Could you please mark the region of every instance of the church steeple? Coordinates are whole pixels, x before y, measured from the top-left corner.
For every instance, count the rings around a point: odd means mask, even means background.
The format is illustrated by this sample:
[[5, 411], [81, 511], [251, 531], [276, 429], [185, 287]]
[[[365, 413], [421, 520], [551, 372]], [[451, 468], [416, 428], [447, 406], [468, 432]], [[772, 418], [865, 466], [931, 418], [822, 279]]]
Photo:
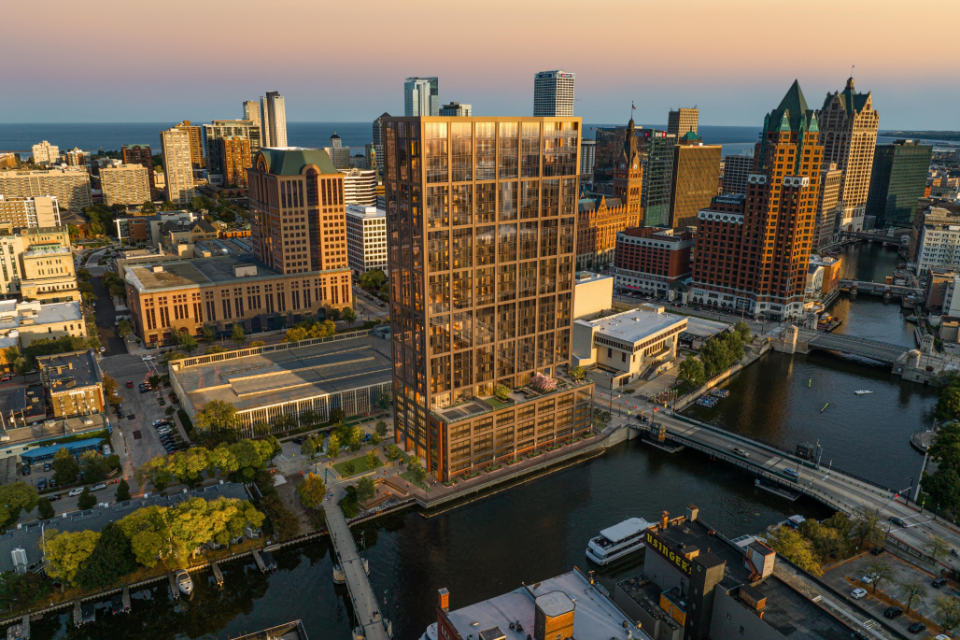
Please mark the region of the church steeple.
[[629, 212], [641, 212], [641, 195], [643, 176], [643, 169], [637, 140], [635, 123], [631, 116], [626, 129], [622, 151], [613, 172], [613, 194], [621, 199], [622, 204], [627, 206]]

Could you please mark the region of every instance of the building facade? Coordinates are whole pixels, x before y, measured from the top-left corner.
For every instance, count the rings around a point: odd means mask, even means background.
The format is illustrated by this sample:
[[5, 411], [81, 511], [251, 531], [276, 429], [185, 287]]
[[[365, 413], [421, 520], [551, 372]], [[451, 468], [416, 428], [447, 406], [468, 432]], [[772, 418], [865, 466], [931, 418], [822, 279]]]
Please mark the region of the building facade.
[[802, 314], [804, 293], [814, 229], [816, 205], [819, 199], [822, 153], [816, 114], [808, 107], [798, 83], [794, 82], [779, 106], [765, 117], [761, 141], [757, 143], [755, 172], [748, 178], [748, 192], [745, 197], [725, 196], [716, 198], [710, 206], [699, 213], [692, 296], [693, 302], [773, 319], [786, 319]]
[[842, 221], [849, 211], [841, 200], [844, 172], [833, 162], [825, 163], [821, 173], [821, 189], [818, 201], [813, 238], [813, 247], [819, 249], [833, 243], [835, 239], [835, 233], [838, 228], [846, 228]]
[[102, 385], [103, 380], [99, 365], [92, 350], [37, 357], [38, 367], [55, 419], [64, 419], [79, 416], [88, 416], [102, 413], [105, 408], [105, 401]]
[[122, 150], [122, 159], [124, 164], [131, 165], [140, 165], [147, 169], [151, 195], [148, 199], [152, 200], [159, 195], [155, 182], [154, 173], [154, 165], [152, 153], [150, 146], [145, 144], [135, 144], [131, 145], [123, 145]]
[[223, 154], [223, 146], [220, 141], [227, 138], [242, 138], [248, 140], [246, 145], [234, 143], [231, 150], [243, 153], [244, 145], [249, 149], [239, 159], [241, 164], [237, 165], [237, 158], [233, 158], [233, 174], [235, 178], [238, 168], [245, 169], [252, 166], [252, 160], [261, 147], [261, 135], [258, 113], [256, 123], [252, 120], [215, 120], [210, 124], [203, 124], [203, 136], [207, 159], [207, 168], [211, 177], [218, 175], [223, 177], [223, 184], [238, 184], [235, 180], [231, 181], [226, 177], [228, 160]]
[[388, 263], [386, 229], [386, 212], [373, 205], [350, 204], [346, 206], [346, 223], [348, 254], [348, 262], [353, 274], [359, 278], [362, 274], [372, 270], [380, 270], [388, 274]]
[[613, 263], [616, 249], [616, 240], [617, 234], [627, 228], [637, 226], [641, 223], [642, 215], [641, 211], [632, 211], [617, 198], [607, 198], [602, 196], [598, 198], [583, 198], [578, 203], [576, 250], [576, 269], [599, 269]]
[[[376, 158], [378, 175], [382, 177], [384, 173], [383, 144], [383, 119], [390, 116], [388, 113], [384, 113], [373, 121], [372, 126], [372, 144]], [[374, 168], [372, 166], [368, 168]]]
[[696, 137], [698, 133], [698, 126], [699, 112], [698, 108], [677, 108], [679, 109], [669, 111], [667, 133], [674, 136], [674, 139], [678, 141], [689, 133], [693, 133]]
[[59, 160], [59, 147], [56, 145], [52, 145], [45, 140], [40, 143], [33, 145], [32, 150], [33, 160], [34, 164], [43, 165], [56, 164]]
[[262, 139], [261, 115], [258, 101], [254, 100], [243, 102], [243, 115], [242, 119], [249, 122], [261, 132], [257, 142], [258, 150]]
[[138, 164], [125, 164], [111, 168], [104, 168], [100, 169], [101, 188], [104, 202], [107, 206], [118, 205], [140, 205], [152, 200], [151, 196], [150, 177], [151, 171]]
[[674, 148], [671, 194], [671, 212], [669, 226], [675, 228], [683, 228], [697, 225], [697, 217], [700, 210], [709, 207], [712, 200], [717, 194], [720, 170], [721, 145], [703, 145], [693, 132], [687, 132]]
[[376, 170], [348, 169], [339, 171], [343, 174], [344, 192], [344, 203], [350, 205], [375, 206], [377, 201], [376, 189], [377, 185], [377, 175]]
[[206, 167], [206, 164], [203, 152], [204, 146], [202, 127], [198, 125], [192, 125], [190, 121], [185, 120], [179, 124], [174, 126], [175, 129], [185, 132], [188, 137], [190, 153], [190, 157], [193, 169], [201, 169]]
[[429, 116], [438, 116], [440, 107], [438, 77], [407, 77], [404, 83], [404, 113], [405, 117]]
[[533, 113], [534, 117], [570, 117], [574, 116], [575, 86], [575, 74], [562, 70], [536, 72], [534, 82], [534, 102]]
[[596, 140], [583, 139], [581, 142], [581, 150], [580, 171], [581, 175], [584, 180], [592, 182], [593, 178], [593, 174], [596, 156]]
[[343, 146], [341, 137], [334, 132], [330, 139], [330, 146], [324, 149], [337, 169], [348, 169], [352, 167], [351, 152], [350, 147]]
[[960, 224], [943, 224], [930, 223], [922, 225], [917, 252], [917, 273], [921, 276], [925, 276], [932, 268], [951, 269], [960, 268]]
[[59, 227], [61, 223], [58, 202], [56, 196], [38, 196], [34, 197], [14, 196], [7, 197], [0, 193], [0, 227], [11, 229], [30, 227]]
[[271, 91], [261, 98], [261, 113], [262, 147], [273, 147], [282, 148], [288, 146], [285, 110], [285, 98], [277, 92]]
[[[589, 428], [591, 385], [563, 378], [570, 355], [581, 122], [575, 118], [421, 118], [385, 118], [386, 195], [394, 369], [395, 436], [397, 444], [425, 459], [426, 470], [443, 480], [509, 459], [535, 447], [566, 439]], [[535, 373], [560, 380], [554, 389], [529, 387]], [[498, 384], [505, 401], [491, 400]]]
[[721, 195], [736, 194], [745, 194], [747, 190], [747, 180], [748, 176], [753, 170], [753, 157], [748, 155], [731, 155], [723, 157], [724, 163], [723, 176], [722, 180]]
[[251, 146], [251, 138], [244, 136], [228, 136], [217, 140], [217, 161], [222, 172], [224, 186], [229, 187], [235, 185], [240, 188], [245, 188], [247, 184], [247, 170], [252, 165]]
[[72, 169], [51, 169], [49, 170], [17, 170], [0, 172], [0, 193], [8, 198], [21, 197], [53, 196], [57, 198], [60, 209], [79, 212], [93, 204], [91, 191], [89, 174], [84, 170]]
[[693, 235], [687, 232], [676, 233], [672, 230], [655, 227], [633, 227], [618, 233], [616, 239], [616, 255], [614, 271], [616, 289], [640, 291], [646, 294], [665, 297], [668, 291], [692, 276], [691, 256], [695, 243]]
[[879, 228], [892, 226], [899, 227], [909, 226], [913, 219], [913, 214], [919, 198], [923, 197], [933, 149], [932, 145], [924, 145], [912, 140], [897, 140], [893, 144], [877, 145], [874, 159], [866, 208], [866, 215], [875, 216], [875, 226]]
[[180, 205], [190, 203], [195, 194], [195, 185], [193, 175], [193, 168], [196, 163], [192, 158], [192, 150], [195, 145], [190, 131], [175, 127], [160, 133], [164, 164], [164, 172], [166, 183], [166, 199]]
[[671, 227], [671, 205], [673, 178], [674, 150], [676, 139], [673, 135], [654, 129], [638, 129], [636, 133], [644, 168], [641, 204], [643, 211], [643, 226]]
[[439, 115], [443, 116], [458, 117], [469, 117], [473, 115], [472, 110], [472, 105], [455, 102], [450, 103], [442, 106]]
[[872, 107], [872, 93], [855, 93], [854, 78], [850, 77], [843, 91], [827, 95], [822, 109], [817, 113], [820, 130], [820, 143], [824, 150], [824, 167], [834, 162], [842, 174], [838, 202], [842, 202], [844, 208], [835, 225], [835, 234], [842, 230], [855, 231], [862, 230], [870, 186], [879, 121], [879, 113]]

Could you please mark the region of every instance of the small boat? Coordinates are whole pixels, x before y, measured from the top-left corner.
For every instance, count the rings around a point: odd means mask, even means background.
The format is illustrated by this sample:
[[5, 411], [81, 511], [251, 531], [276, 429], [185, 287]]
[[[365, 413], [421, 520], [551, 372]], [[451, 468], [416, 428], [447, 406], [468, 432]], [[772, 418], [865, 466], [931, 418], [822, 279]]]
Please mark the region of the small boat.
[[188, 596], [191, 595], [194, 587], [192, 579], [190, 575], [187, 571], [181, 569], [175, 572], [175, 578], [178, 588], [183, 594]]
[[856, 390], [854, 393], [859, 396], [866, 395], [874, 393], [872, 390]]
[[644, 548], [644, 533], [652, 524], [641, 518], [630, 518], [620, 523], [600, 531], [600, 535], [590, 540], [586, 552], [587, 558], [600, 565], [605, 565], [619, 558]]

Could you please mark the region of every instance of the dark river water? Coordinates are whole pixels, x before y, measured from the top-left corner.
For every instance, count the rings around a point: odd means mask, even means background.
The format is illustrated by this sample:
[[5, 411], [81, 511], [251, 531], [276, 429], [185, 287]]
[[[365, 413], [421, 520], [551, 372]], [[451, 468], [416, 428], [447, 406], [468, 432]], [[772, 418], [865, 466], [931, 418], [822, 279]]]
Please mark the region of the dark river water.
[[[355, 537], [366, 545], [365, 555], [371, 562], [371, 584], [380, 598], [384, 615], [394, 621], [394, 638], [416, 640], [434, 619], [437, 588], [448, 587], [455, 609], [570, 570], [574, 565], [589, 568], [583, 552], [591, 535], [632, 515], [654, 520], [665, 510], [679, 515], [690, 502], [698, 505], [703, 519], [729, 536], [754, 533], [795, 513], [821, 518], [830, 514], [825, 508], [804, 498], [793, 504], [753, 488], [752, 476], [691, 451], [670, 455], [632, 441], [585, 462], [433, 515], [407, 511], [354, 529]], [[921, 458], [908, 444], [909, 433], [929, 423], [935, 395], [923, 386], [903, 384], [885, 368], [816, 353], [809, 356], [770, 354], [725, 384], [732, 393], [712, 410], [694, 409], [691, 415], [791, 450], [801, 441], [821, 442], [824, 462], [893, 487], [904, 488], [919, 471]], [[168, 603], [165, 585], [135, 596], [132, 614], [114, 617], [100, 610], [97, 624], [75, 631], [63, 615], [33, 622], [33, 638], [108, 638], [115, 639], [226, 638], [300, 618], [311, 638], [350, 638], [351, 618], [345, 589], [332, 584], [331, 546], [326, 539], [275, 553], [280, 570], [269, 576], [260, 575], [251, 562], [223, 564], [226, 586], [220, 591], [207, 574], [199, 574], [194, 598], [184, 606]], [[896, 305], [863, 297], [853, 302], [840, 299], [832, 311], [847, 320], [840, 330], [910, 346], [912, 339]], [[894, 268], [897, 254], [865, 246], [852, 248], [849, 267], [865, 280], [867, 271]], [[642, 554], [598, 573], [605, 585], [640, 572]], [[854, 396], [856, 389], [874, 390], [870, 396]]]

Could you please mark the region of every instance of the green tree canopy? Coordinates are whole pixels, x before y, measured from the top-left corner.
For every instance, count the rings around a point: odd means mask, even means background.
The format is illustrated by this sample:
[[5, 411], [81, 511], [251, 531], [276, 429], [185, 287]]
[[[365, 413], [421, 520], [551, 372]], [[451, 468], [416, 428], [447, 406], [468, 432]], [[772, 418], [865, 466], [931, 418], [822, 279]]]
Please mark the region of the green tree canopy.
[[97, 503], [97, 499], [90, 491], [90, 487], [86, 485], [78, 498], [77, 505], [80, 510], [85, 510], [93, 508]]
[[115, 499], [119, 502], [126, 501], [131, 499], [131, 494], [129, 484], [126, 479], [121, 479], [117, 486], [115, 494]]
[[205, 430], [215, 432], [234, 428], [234, 421], [236, 413], [235, 407], [231, 404], [227, 402], [219, 400], [212, 400], [200, 411], [193, 417], [193, 423], [197, 429]]
[[313, 509], [321, 506], [326, 493], [326, 488], [321, 477], [311, 472], [297, 485], [297, 493], [300, 500], [304, 507]]
[[693, 357], [688, 357], [679, 365], [677, 378], [681, 381], [698, 387], [704, 384], [706, 380], [706, 374], [704, 364], [699, 358]]
[[781, 526], [768, 537], [768, 542], [774, 550], [804, 570], [818, 577], [822, 572], [817, 554], [812, 542], [790, 527], [786, 526]]
[[85, 589], [104, 589], [114, 586], [122, 576], [136, 569], [136, 558], [133, 553], [130, 540], [119, 526], [115, 523], [108, 523], [101, 531], [98, 539], [91, 553], [76, 573], [76, 582]]
[[[954, 420], [942, 425], [937, 431], [929, 449], [929, 454], [941, 467], [945, 466], [955, 469], [960, 469], [960, 422]], [[944, 398], [943, 392], [938, 403], [938, 414]], [[960, 388], [956, 389], [958, 400], [960, 400]], [[952, 388], [952, 384], [943, 391], [945, 392]]]
[[63, 485], [69, 484], [77, 480], [80, 470], [80, 465], [76, 458], [64, 447], [58, 450], [54, 457], [52, 465], [54, 472], [54, 478], [58, 484]]
[[77, 585], [77, 573], [93, 552], [101, 535], [93, 531], [67, 532], [58, 533], [56, 529], [48, 529], [40, 543], [47, 562], [47, 574], [53, 578], [59, 578], [73, 585]]

